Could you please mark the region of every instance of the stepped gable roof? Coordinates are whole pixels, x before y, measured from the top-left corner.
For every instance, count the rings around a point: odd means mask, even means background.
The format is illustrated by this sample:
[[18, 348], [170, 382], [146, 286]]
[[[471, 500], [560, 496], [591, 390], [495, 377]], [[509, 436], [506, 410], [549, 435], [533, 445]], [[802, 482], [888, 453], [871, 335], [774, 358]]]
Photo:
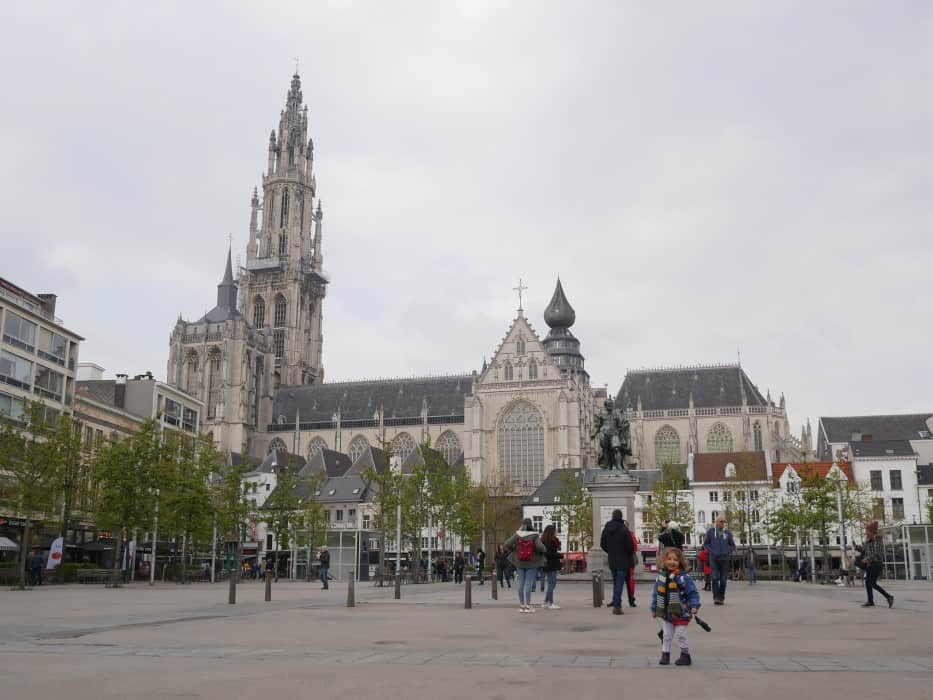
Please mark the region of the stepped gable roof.
[[918, 486], [926, 487], [933, 486], [933, 464], [929, 464], [925, 465], [918, 465]]
[[416, 418], [421, 416], [423, 402], [427, 402], [429, 416], [464, 415], [464, 397], [471, 394], [472, 386], [472, 374], [458, 374], [445, 376], [401, 378], [325, 383], [294, 387], [283, 387], [276, 391], [273, 404], [273, 422], [283, 415], [286, 423], [293, 422], [299, 410], [301, 422], [330, 421], [339, 409], [342, 420], [372, 420], [381, 406], [385, 412], [385, 418]]
[[[725, 471], [728, 464], [735, 465], [738, 478], [743, 480], [760, 481], [767, 481], [767, 467], [764, 451], [747, 451], [743, 452], [705, 453], [694, 454], [694, 482], [722, 482], [727, 480]], [[747, 469], [747, 478], [744, 474]]]
[[86, 397], [93, 401], [110, 406], [116, 406], [115, 393], [115, 380], [82, 380], [76, 382], [75, 390], [76, 394]]
[[636, 408], [639, 398], [643, 410], [661, 410], [688, 408], [691, 394], [695, 408], [708, 408], [743, 405], [743, 394], [749, 406], [767, 406], [767, 401], [738, 364], [659, 369], [628, 370], [616, 397], [623, 409]]
[[904, 414], [834, 417], [820, 417], [820, 424], [829, 443], [844, 443], [852, 441], [854, 433], [872, 437], [872, 441], [881, 440], [908, 440], [933, 439], [933, 432], [928, 421], [933, 417], [933, 413], [921, 413], [917, 414]]
[[363, 451], [345, 474], [347, 476], [363, 476], [368, 468], [373, 468], [377, 473], [381, 474], [385, 470], [387, 463], [384, 451], [380, 448], [370, 446]]
[[523, 505], [553, 505], [560, 504], [553, 499], [560, 494], [563, 489], [563, 481], [568, 473], [582, 483], [586, 476], [583, 469], [565, 469], [554, 469], [546, 476], [544, 480], [527, 498]]
[[916, 456], [916, 452], [911, 444], [909, 440], [873, 440], [866, 442], [850, 442], [850, 452], [852, 457], [903, 457]]
[[326, 448], [322, 448], [311, 456], [303, 472], [309, 475], [315, 473], [322, 474], [327, 477], [337, 477], [344, 476], [348, 471], [352, 465], [350, 458], [345, 454], [332, 450]]
[[[805, 479], [807, 475], [815, 474], [822, 478], [826, 478], [831, 468], [837, 463], [830, 461], [822, 461], [818, 462], [784, 462], [774, 463], [772, 469], [775, 485], [788, 467], [792, 467], [797, 474]], [[854, 483], [854, 476], [852, 470], [851, 462], [842, 462], [837, 465], [843, 472], [850, 483]]]

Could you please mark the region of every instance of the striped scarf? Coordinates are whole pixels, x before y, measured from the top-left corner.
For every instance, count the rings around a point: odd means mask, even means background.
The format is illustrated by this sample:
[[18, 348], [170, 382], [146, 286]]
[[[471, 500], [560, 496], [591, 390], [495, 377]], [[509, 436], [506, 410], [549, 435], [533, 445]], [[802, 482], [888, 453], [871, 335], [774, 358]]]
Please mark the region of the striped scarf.
[[665, 569], [659, 572], [657, 580], [657, 615], [663, 619], [673, 619], [681, 616], [682, 611], [679, 593], [679, 588], [676, 581], [676, 577], [679, 573], [677, 570], [670, 572]]

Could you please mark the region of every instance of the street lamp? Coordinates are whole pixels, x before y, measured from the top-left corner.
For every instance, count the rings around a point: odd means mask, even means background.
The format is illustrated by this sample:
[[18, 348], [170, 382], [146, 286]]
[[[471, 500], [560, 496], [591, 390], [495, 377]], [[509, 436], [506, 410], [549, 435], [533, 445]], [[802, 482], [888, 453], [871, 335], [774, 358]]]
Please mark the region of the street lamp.
[[157, 544], [159, 505], [160, 490], [155, 488], [154, 493], [155, 500], [154, 511], [154, 522], [152, 544], [152, 550], [151, 555], [152, 559], [150, 567], [150, 578], [149, 585], [154, 586], [156, 562], [157, 560]]

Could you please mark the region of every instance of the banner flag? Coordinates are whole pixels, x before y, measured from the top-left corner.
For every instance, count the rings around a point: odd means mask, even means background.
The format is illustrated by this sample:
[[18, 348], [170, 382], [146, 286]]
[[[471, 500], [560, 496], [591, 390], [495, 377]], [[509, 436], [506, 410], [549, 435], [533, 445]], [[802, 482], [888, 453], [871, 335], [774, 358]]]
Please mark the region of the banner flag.
[[50, 548], [50, 551], [47, 562], [47, 570], [51, 570], [56, 568], [61, 563], [63, 554], [63, 538], [60, 536], [53, 541]]

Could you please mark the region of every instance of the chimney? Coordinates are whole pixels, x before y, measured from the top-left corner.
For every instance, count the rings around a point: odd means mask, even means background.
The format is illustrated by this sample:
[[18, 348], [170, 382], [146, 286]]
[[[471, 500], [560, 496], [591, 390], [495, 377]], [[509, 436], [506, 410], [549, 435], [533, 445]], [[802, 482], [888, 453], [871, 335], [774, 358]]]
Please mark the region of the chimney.
[[41, 293], [37, 295], [41, 302], [42, 309], [50, 315], [54, 317], [57, 299], [57, 295], [50, 293]]
[[117, 374], [114, 389], [114, 403], [116, 407], [123, 409], [125, 408], [127, 374]]

